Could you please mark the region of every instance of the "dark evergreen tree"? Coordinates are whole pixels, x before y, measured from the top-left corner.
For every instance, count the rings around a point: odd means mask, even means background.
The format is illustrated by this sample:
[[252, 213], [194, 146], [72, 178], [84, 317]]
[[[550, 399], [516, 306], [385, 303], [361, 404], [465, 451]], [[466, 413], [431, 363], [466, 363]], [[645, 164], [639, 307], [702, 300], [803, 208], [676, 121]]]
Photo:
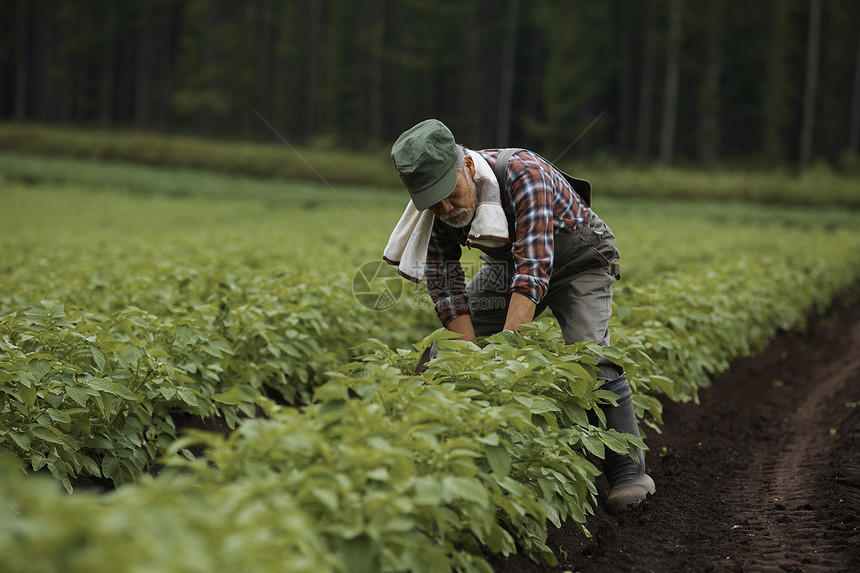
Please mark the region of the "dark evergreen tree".
[[747, 1], [611, 0], [600, 2], [493, 0], [242, 0], [10, 0], [6, 18], [0, 21], [0, 119], [143, 129], [228, 137], [272, 137], [250, 110], [257, 109], [292, 141], [366, 148], [385, 146], [404, 129], [425, 118], [436, 117], [449, 124], [463, 143], [476, 147], [508, 144], [534, 148], [552, 159], [564, 153], [562, 160], [594, 158], [595, 152], [645, 164], [656, 155], [665, 163], [692, 163], [712, 167], [723, 161], [765, 166], [806, 165], [820, 158], [836, 164], [843, 153], [860, 153], [860, 4], [852, 0], [762, 0], [762, 9], [750, 10]]
[[811, 160], [815, 118], [815, 106], [818, 87], [819, 52], [821, 10], [821, 0], [809, 0], [809, 19], [807, 43], [807, 52], [804, 91], [802, 121], [798, 167], [801, 172], [807, 169]]
[[675, 132], [677, 121], [679, 89], [681, 39], [682, 29], [682, 0], [670, 0], [668, 17], [669, 25], [667, 34], [666, 67], [662, 114], [660, 144], [659, 156], [662, 164], [670, 165], [674, 159], [675, 147]]

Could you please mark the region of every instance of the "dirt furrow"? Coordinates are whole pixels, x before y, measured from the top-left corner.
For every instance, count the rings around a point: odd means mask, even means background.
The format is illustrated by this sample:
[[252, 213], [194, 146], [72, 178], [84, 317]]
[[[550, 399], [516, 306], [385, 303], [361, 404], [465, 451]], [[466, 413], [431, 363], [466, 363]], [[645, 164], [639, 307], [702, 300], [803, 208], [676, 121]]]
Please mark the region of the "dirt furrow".
[[813, 320], [806, 331], [781, 333], [760, 357], [737, 360], [730, 370], [701, 393], [701, 404], [666, 404], [662, 435], [649, 432], [647, 464], [658, 485], [657, 495], [635, 510], [614, 519], [601, 509], [587, 524], [594, 536], [588, 539], [570, 526], [550, 533], [550, 545], [564, 557], [559, 567], [540, 566], [518, 556], [492, 561], [496, 572], [565, 571], [644, 571], [829, 572], [860, 570], [860, 319], [860, 292], [836, 302], [827, 313]]
[[[780, 443], [773, 448], [762, 452], [762, 457], [770, 455], [771, 459], [763, 465], [756, 479], [738, 474], [740, 484], [731, 505], [748, 508], [738, 513], [743, 518], [742, 522], [731, 527], [738, 534], [729, 539], [730, 545], [756, 543], [763, 549], [761, 555], [753, 557], [744, 568], [754, 570], [807, 571], [837, 570], [842, 564], [842, 548], [839, 543], [828, 541], [828, 531], [816, 511], [817, 499], [827, 485], [819, 481], [816, 469], [827, 461], [827, 452], [833, 441], [830, 431], [826, 397], [840, 393], [848, 379], [860, 372], [860, 356], [830, 365], [814, 383], [806, 387], [810, 392], [799, 399], [799, 406], [782, 425], [786, 430]], [[809, 552], [808, 544], [810, 539], [816, 540], [816, 547]], [[860, 342], [855, 339], [851, 344], [860, 347]], [[743, 540], [735, 539], [739, 536], [747, 536]]]

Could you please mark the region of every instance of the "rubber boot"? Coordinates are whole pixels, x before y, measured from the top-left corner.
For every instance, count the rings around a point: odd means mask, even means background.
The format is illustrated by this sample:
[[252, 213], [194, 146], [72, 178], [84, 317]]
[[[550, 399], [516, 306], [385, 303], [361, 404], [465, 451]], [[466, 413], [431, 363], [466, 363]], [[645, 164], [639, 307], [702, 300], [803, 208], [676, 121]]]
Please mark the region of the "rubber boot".
[[[652, 478], [645, 473], [644, 457], [641, 449], [637, 449], [638, 464], [629, 454], [617, 454], [607, 448], [603, 467], [609, 483], [610, 489], [606, 502], [607, 510], [611, 515], [616, 515], [627, 507], [638, 504], [655, 492], [655, 484]], [[637, 421], [632, 403], [630, 386], [623, 373], [619, 378], [605, 382], [601, 389], [610, 391], [618, 395], [617, 406], [604, 406], [603, 410], [606, 416], [607, 427], [623, 433], [627, 433], [639, 437]]]

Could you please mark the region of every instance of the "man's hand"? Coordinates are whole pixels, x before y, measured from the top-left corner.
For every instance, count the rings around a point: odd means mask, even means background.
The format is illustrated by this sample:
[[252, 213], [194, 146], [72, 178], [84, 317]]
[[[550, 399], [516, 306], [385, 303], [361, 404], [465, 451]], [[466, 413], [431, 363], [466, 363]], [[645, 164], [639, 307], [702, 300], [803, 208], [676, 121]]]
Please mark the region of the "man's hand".
[[436, 357], [439, 347], [438, 342], [434, 342], [431, 346], [424, 350], [420, 358], [416, 367], [415, 374], [419, 375], [427, 370], [427, 363], [431, 360]]
[[460, 315], [453, 320], [448, 324], [447, 329], [460, 334], [460, 339], [472, 342], [475, 342], [476, 339], [470, 315]]
[[[461, 334], [459, 339], [474, 342], [476, 341], [473, 327], [470, 315], [460, 315], [448, 324], [448, 330]], [[434, 342], [432, 346], [426, 349], [419, 359], [416, 369], [416, 374], [420, 374], [427, 370], [427, 362], [435, 357], [438, 352], [439, 347], [438, 342]]]
[[[509, 304], [504, 330], [517, 331], [521, 325], [529, 323], [533, 320], [536, 306], [529, 298], [517, 292], [513, 292]], [[447, 325], [448, 329], [461, 335], [459, 339], [474, 342], [476, 339], [470, 315], [460, 315]]]
[[516, 332], [521, 325], [529, 323], [534, 319], [536, 304], [527, 297], [517, 292], [513, 292], [509, 304], [504, 330], [508, 330]]

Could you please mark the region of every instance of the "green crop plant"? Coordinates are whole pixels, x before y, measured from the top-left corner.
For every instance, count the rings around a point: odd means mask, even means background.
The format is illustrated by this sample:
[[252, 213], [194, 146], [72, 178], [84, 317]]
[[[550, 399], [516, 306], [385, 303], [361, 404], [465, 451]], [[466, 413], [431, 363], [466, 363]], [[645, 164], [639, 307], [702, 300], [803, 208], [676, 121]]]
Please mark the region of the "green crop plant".
[[198, 482], [189, 476], [175, 476], [170, 479], [145, 480], [107, 495], [83, 492], [70, 496], [59, 490], [55, 481], [43, 476], [26, 476], [5, 457], [0, 455], [0, 550], [3, 554], [3, 570], [9, 572], [55, 571], [100, 573], [117, 572], [140, 573], [149, 572], [274, 571], [288, 570], [297, 573], [318, 573], [322, 571], [342, 571], [314, 531], [314, 524], [288, 493], [284, 493], [277, 478], [240, 481], [219, 487]]
[[[634, 387], [637, 412], [659, 430], [662, 400], [690, 400], [734, 359], [761, 350], [777, 329], [793, 328], [860, 277], [860, 241], [852, 213], [821, 209], [816, 217], [789, 209], [729, 204], [599, 200], [599, 211], [617, 234], [625, 277], [616, 285], [611, 348], [564, 344], [555, 321], [547, 315], [524, 329], [524, 337], [499, 334], [473, 344], [442, 340], [422, 287], [405, 284], [399, 302], [383, 313], [364, 308], [351, 294], [353, 274], [363, 262], [376, 260], [403, 204], [376, 192], [344, 199], [326, 189], [182, 172], [163, 194], [159, 181], [171, 181], [170, 173], [116, 165], [61, 165], [53, 160], [44, 162], [49, 178], [4, 183], [0, 233], [0, 459], [0, 513], [0, 550], [7, 570], [100, 571], [119, 562], [125, 570], [486, 571], [485, 552], [525, 552], [536, 559], [555, 560], [546, 543], [546, 524], [572, 520], [585, 529], [596, 504], [596, 463], [608, 449], [622, 453], [644, 443], [605, 428], [599, 405], [613, 398], [597, 389], [593, 366], [599, 353], [623, 364]], [[109, 477], [122, 486], [105, 495], [62, 494], [59, 486], [22, 472], [50, 473], [69, 490], [77, 476]], [[177, 419], [223, 420], [232, 433], [181, 432]], [[439, 338], [440, 354], [422, 375], [413, 374], [419, 352]], [[230, 196], [231, 184], [243, 190], [244, 198]], [[153, 463], [168, 464], [154, 479]]]
[[[599, 472], [586, 455], [602, 456], [605, 447], [623, 453], [642, 442], [604, 427], [597, 406], [614, 397], [596, 388], [596, 346], [585, 344], [567, 347], [545, 322], [528, 328], [524, 339], [501, 333], [476, 345], [443, 342], [440, 354], [422, 376], [410, 373], [422, 349], [448, 333], [433, 334], [411, 351], [394, 352], [380, 343], [370, 343], [363, 358], [332, 373], [328, 382], [318, 389], [315, 402], [301, 411], [273, 406], [268, 417], [247, 420], [228, 436], [196, 432], [170, 446], [173, 452], [205, 444], [206, 454], [192, 461], [176, 453], [158, 478], [93, 499], [88, 496], [53, 500], [64, 517], [86, 500], [77, 519], [88, 519], [88, 527], [77, 531], [86, 541], [80, 553], [92, 556], [92, 545], [107, 553], [106, 538], [121, 546], [134, 565], [151, 562], [155, 553], [134, 540], [152, 538], [148, 528], [157, 528], [173, 495], [187, 496], [181, 505], [191, 511], [181, 519], [191, 529], [178, 535], [192, 542], [189, 550], [206, 550], [229, 533], [235, 521], [222, 521], [217, 533], [214, 525], [232, 511], [246, 515], [239, 529], [248, 535], [248, 527], [259, 527], [258, 539], [269, 540], [288, 518], [305, 526], [302, 535], [273, 544], [265, 553], [271, 562], [292, 563], [308, 558], [292, 554], [298, 541], [330, 556], [325, 571], [489, 571], [480, 547], [503, 553], [525, 551], [553, 563], [555, 558], [546, 544], [546, 523], [573, 519], [583, 527], [596, 502], [594, 478]], [[18, 515], [0, 527], [0, 548], [12, 535], [32, 546], [44, 541], [26, 535], [26, 524], [44, 523], [44, 507], [25, 496], [7, 506]], [[140, 520], [123, 522], [127, 542], [99, 529], [101, 516], [142, 506], [145, 500], [155, 501]], [[58, 529], [53, 562], [42, 556], [47, 567], [70, 560], [68, 546]], [[219, 568], [230, 564], [223, 547], [211, 547], [210, 557], [200, 563]], [[274, 508], [288, 509], [292, 513], [266, 522]], [[588, 424], [588, 411], [596, 412], [596, 426]], [[172, 540], [156, 538], [167, 548]], [[181, 551], [176, 570], [185, 562]]]

